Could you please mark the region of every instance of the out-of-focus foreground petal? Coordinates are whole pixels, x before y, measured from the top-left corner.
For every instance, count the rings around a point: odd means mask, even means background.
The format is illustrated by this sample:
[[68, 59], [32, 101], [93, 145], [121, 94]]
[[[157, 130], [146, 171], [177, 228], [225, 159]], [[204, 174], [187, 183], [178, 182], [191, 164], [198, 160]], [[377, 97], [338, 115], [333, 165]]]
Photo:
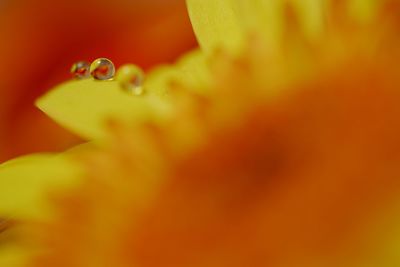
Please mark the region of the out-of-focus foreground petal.
[[[109, 57], [118, 66], [129, 61], [147, 69], [157, 63], [170, 62], [183, 52], [196, 45], [183, 0], [116, 1], [96, 0], [83, 1], [75, 0], [62, 0], [58, 1], [42, 0], [35, 1], [25, 0], [11, 0], [0, 3], [0, 55], [2, 62], [0, 69], [1, 76], [0, 85], [0, 161], [19, 154], [45, 150], [47, 151], [62, 150], [80, 141], [57, 125], [32, 106], [35, 98], [56, 84], [69, 78], [69, 69], [73, 62], [84, 59], [89, 61], [99, 57]], [[30, 138], [26, 137], [26, 132], [30, 132]]]
[[28, 245], [24, 236], [23, 224], [27, 222], [32, 222], [39, 219], [50, 218], [56, 216], [55, 207], [50, 199], [69, 190], [73, 187], [79, 185], [80, 177], [83, 177], [83, 170], [78, 168], [76, 164], [63, 155], [37, 154], [15, 159], [0, 165], [0, 194], [1, 198], [0, 205], [0, 266], [15, 267], [19, 267], [24, 266], [26, 260], [35, 249], [31, 250]]
[[40, 220], [57, 217], [58, 213], [53, 202], [60, 195], [80, 185], [84, 176], [84, 170], [66, 154], [57, 155], [51, 154], [35, 154], [14, 159], [0, 165], [0, 257], [0, 266], [15, 267], [19, 267], [24, 266], [25, 262], [33, 252], [36, 252], [36, 248], [30, 247], [30, 242], [26, 240], [24, 225], [27, 221], [31, 223]]
[[83, 172], [74, 162], [65, 155], [37, 154], [14, 159], [0, 165], [0, 194], [1, 198], [0, 205], [0, 213], [3, 218], [9, 218], [16, 221], [38, 218], [49, 217], [51, 209], [49, 205], [49, 194], [61, 193], [60, 188], [64, 190], [78, 184]]

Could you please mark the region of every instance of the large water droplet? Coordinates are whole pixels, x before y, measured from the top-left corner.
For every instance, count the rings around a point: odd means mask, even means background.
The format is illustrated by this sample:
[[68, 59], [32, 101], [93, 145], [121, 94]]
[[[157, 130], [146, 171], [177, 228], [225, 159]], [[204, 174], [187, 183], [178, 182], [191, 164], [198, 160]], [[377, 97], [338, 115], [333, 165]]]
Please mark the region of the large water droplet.
[[144, 79], [144, 74], [143, 70], [139, 67], [130, 63], [119, 68], [116, 75], [116, 79], [119, 83], [121, 87], [124, 91], [134, 95], [140, 95], [144, 94], [144, 89], [143, 85]]
[[100, 58], [93, 61], [90, 67], [90, 73], [94, 79], [99, 80], [108, 80], [113, 78], [115, 73], [115, 69], [114, 65], [111, 60], [110, 60], [106, 58]]
[[90, 70], [90, 65], [88, 62], [84, 61], [78, 61], [72, 65], [70, 72], [74, 75], [74, 77], [78, 79], [82, 79], [90, 77], [90, 73], [89, 68]]

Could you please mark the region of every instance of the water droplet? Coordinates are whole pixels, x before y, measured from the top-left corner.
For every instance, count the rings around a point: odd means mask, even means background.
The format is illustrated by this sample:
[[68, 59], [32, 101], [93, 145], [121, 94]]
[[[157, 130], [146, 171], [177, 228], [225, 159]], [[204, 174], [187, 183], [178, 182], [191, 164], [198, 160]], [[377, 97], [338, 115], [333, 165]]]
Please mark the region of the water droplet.
[[113, 78], [115, 73], [115, 69], [114, 65], [111, 60], [110, 60], [106, 58], [100, 58], [93, 61], [90, 67], [90, 74], [92, 75], [94, 79], [99, 80], [108, 80]]
[[144, 74], [143, 70], [139, 67], [130, 63], [119, 68], [116, 75], [116, 79], [120, 84], [121, 87], [124, 91], [134, 95], [140, 95], [144, 94], [144, 89], [143, 85], [144, 79]]
[[90, 65], [88, 62], [84, 61], [78, 61], [72, 65], [70, 72], [74, 75], [74, 77], [78, 79], [82, 79], [90, 77], [90, 73], [89, 68], [90, 70]]

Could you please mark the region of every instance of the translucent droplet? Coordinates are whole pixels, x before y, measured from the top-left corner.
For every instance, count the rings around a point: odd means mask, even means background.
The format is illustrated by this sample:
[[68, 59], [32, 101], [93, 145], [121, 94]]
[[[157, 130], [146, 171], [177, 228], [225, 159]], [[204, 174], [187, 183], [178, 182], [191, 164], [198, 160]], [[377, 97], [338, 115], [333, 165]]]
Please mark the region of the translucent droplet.
[[90, 65], [88, 62], [84, 61], [78, 61], [72, 65], [70, 72], [74, 75], [75, 78], [82, 79], [90, 77]]
[[110, 60], [106, 58], [100, 58], [93, 61], [90, 67], [90, 73], [94, 79], [99, 80], [108, 80], [113, 78], [115, 73], [115, 69], [114, 65], [111, 60]]
[[144, 92], [143, 81], [144, 83], [144, 74], [143, 70], [139, 67], [130, 63], [119, 68], [116, 75], [116, 79], [119, 83], [121, 87], [124, 91], [134, 95], [142, 95]]

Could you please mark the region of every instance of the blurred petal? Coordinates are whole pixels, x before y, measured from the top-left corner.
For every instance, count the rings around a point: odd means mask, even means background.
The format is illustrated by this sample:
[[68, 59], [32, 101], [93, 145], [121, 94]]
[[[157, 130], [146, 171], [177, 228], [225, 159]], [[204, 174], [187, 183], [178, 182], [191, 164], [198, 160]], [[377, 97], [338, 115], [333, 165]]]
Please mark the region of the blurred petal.
[[179, 70], [178, 74], [179, 76], [177, 79], [183, 83], [186, 87], [193, 89], [197, 89], [201, 88], [203, 90], [209, 86], [211, 82], [212, 78], [210, 74], [209, 67], [206, 60], [203, 52], [199, 50], [195, 50], [189, 53], [188, 53], [180, 59], [177, 63], [177, 67]]
[[212, 53], [215, 49], [220, 48], [226, 49], [232, 52], [237, 52], [243, 44], [243, 33], [239, 15], [235, 5], [235, 0], [221, 0], [217, 1], [213, 0], [187, 0], [188, 10], [195, 33], [202, 48], [207, 53]]
[[21, 219], [42, 218], [50, 215], [51, 209], [47, 198], [54, 190], [65, 189], [77, 184], [82, 171], [65, 156], [59, 155], [58, 156], [47, 154], [37, 154], [35, 155], [25, 156], [5, 163], [0, 166], [0, 193], [1, 197], [0, 206], [0, 213], [1, 217], [12, 218], [17, 220]]
[[197, 49], [190, 52], [180, 58], [175, 65], [162, 65], [155, 68], [148, 74], [148, 77], [146, 82], [148, 87], [153, 91], [160, 95], [168, 95], [169, 91], [168, 89], [172, 83], [178, 83], [196, 91], [202, 91], [210, 85], [212, 79], [210, 74], [208, 65], [203, 52]]
[[357, 19], [361, 22], [367, 22], [371, 20], [375, 16], [379, 6], [384, 1], [374, 0], [352, 0], [348, 2], [349, 8], [349, 12], [352, 16], [353, 17]]
[[278, 0], [255, 0], [251, 1], [229, 0], [218, 1], [208, 0], [187, 0], [189, 13], [194, 30], [200, 44], [206, 53], [210, 53], [218, 49], [223, 49], [231, 53], [236, 54], [241, 51], [248, 37], [255, 35], [271, 47], [277, 47], [280, 42], [284, 25], [285, 7], [290, 3], [296, 7], [295, 12], [299, 14], [299, 20], [305, 33], [311, 35], [315, 35], [321, 31], [321, 27], [323, 7], [322, 1], [314, 0], [299, 1], [295, 0], [284, 1]]
[[[285, 32], [290, 31], [291, 27], [295, 27], [296, 34], [306, 37], [308, 41], [313, 42], [320, 39], [323, 33], [327, 28], [329, 19], [327, 15], [331, 6], [340, 5], [340, 2], [332, 3], [328, 1], [312, 0], [254, 0], [250, 1], [232, 0], [215, 1], [211, 0], [187, 0], [189, 13], [194, 30], [200, 44], [204, 51], [209, 54], [217, 49], [222, 49], [233, 54], [237, 54], [241, 52], [248, 41], [249, 37], [256, 37], [272, 50], [280, 49], [284, 36]], [[345, 1], [346, 10], [352, 17], [360, 22], [368, 22], [373, 18], [379, 4], [377, 0], [352, 0], [350, 1]]]
[[25, 264], [26, 260], [27, 254], [25, 250], [19, 246], [14, 244], [0, 244], [2, 245], [0, 249], [0, 266], [14, 267], [18, 267], [25, 266], [22, 264]]

